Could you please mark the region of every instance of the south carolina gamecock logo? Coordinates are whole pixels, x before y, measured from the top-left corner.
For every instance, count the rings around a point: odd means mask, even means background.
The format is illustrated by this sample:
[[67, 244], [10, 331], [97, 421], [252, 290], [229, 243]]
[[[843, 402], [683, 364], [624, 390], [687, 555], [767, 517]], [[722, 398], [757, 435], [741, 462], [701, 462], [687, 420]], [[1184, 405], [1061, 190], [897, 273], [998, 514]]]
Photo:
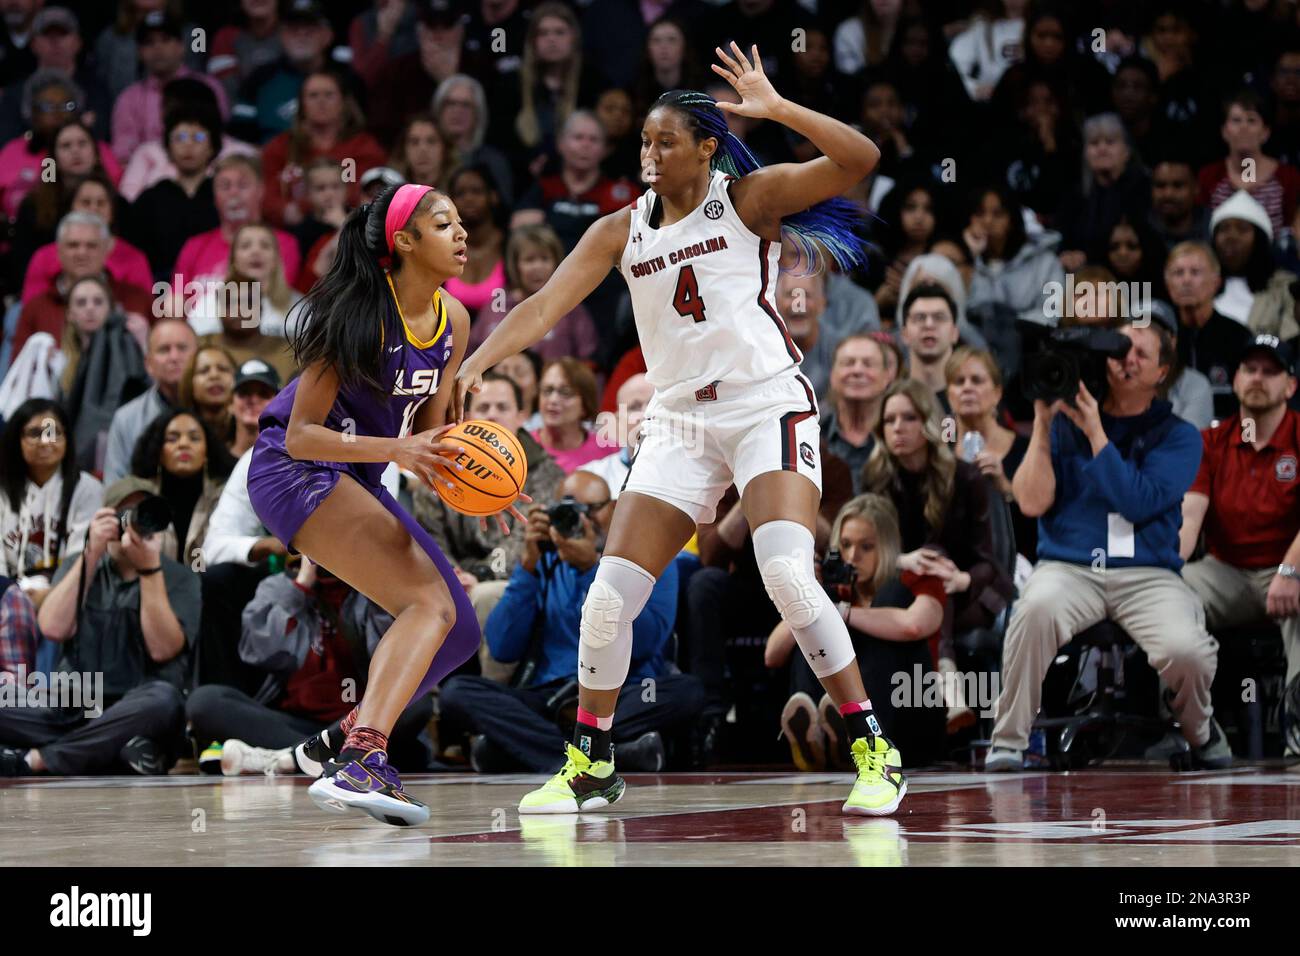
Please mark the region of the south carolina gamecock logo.
[[810, 468], [815, 466], [815, 458], [813, 450], [808, 443], [804, 442], [800, 444], [800, 455], [802, 459]]
[[1275, 473], [1277, 480], [1285, 482], [1293, 481], [1296, 477], [1297, 471], [1297, 461], [1295, 457], [1287, 455], [1280, 458], [1277, 462], [1275, 468]]

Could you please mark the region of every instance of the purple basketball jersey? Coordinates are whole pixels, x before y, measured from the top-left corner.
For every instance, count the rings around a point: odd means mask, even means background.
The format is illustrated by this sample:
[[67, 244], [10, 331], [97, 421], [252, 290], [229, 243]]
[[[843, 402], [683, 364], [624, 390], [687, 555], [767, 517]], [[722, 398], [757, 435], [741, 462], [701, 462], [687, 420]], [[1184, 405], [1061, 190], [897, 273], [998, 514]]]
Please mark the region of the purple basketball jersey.
[[[453, 335], [440, 290], [433, 298], [438, 317], [435, 334], [429, 342], [421, 342], [413, 336], [400, 316], [395, 319], [387, 311], [381, 347], [383, 351], [383, 380], [391, 383], [391, 392], [386, 400], [378, 400], [366, 386], [341, 389], [324, 423], [329, 429], [356, 435], [393, 438], [410, 434], [419, 408], [436, 393], [453, 350]], [[258, 426], [279, 425], [287, 428], [299, 379], [295, 378], [277, 394], [262, 413]], [[386, 463], [347, 463], [337, 465], [372, 487], [378, 487]]]

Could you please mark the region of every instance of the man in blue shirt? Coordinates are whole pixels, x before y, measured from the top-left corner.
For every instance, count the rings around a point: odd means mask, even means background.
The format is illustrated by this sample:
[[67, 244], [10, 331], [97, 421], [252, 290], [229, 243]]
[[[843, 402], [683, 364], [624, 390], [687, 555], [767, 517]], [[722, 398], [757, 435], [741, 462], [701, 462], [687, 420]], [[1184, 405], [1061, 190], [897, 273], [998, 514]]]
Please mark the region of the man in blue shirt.
[[[576, 703], [578, 646], [581, 608], [593, 579], [616, 504], [604, 479], [591, 473], [577, 470], [561, 485], [561, 493], [586, 506], [579, 537], [565, 538], [551, 525], [546, 508], [530, 508], [523, 555], [487, 622], [484, 635], [493, 658], [504, 663], [529, 659], [537, 668], [523, 687], [506, 686], [479, 676], [456, 676], [445, 683], [439, 699], [443, 721], [472, 731], [471, 763], [479, 773], [523, 769], [535, 772], [554, 772], [568, 735], [558, 726], [556, 708], [570, 684]], [[630, 670], [615, 711], [614, 742], [618, 746], [620, 766], [646, 771], [662, 770], [664, 756], [661, 731], [691, 722], [703, 708], [703, 687], [697, 677], [678, 673], [662, 656], [675, 622], [679, 582], [672, 562], [656, 582], [647, 603], [634, 622]]]
[[1074, 405], [1036, 401], [1032, 439], [1013, 481], [1014, 496], [1026, 516], [1039, 518], [1039, 561], [1013, 611], [1003, 651], [1002, 686], [986, 771], [1021, 770], [1031, 725], [1039, 710], [1042, 682], [1054, 657], [1076, 634], [1107, 617], [1123, 628], [1143, 650], [1173, 695], [1172, 708], [1198, 767], [1229, 767], [1232, 755], [1211, 708], [1211, 686], [1217, 665], [1217, 643], [1205, 629], [1203, 606], [1180, 577], [1179, 535], [1182, 499], [1197, 474], [1203, 442], [1195, 427], [1173, 415], [1170, 403], [1155, 398], [1174, 358], [1174, 344], [1166, 329], [1148, 321], [1119, 328], [1133, 343], [1123, 360], [1108, 360], [1108, 395], [1100, 405], [1081, 383]]

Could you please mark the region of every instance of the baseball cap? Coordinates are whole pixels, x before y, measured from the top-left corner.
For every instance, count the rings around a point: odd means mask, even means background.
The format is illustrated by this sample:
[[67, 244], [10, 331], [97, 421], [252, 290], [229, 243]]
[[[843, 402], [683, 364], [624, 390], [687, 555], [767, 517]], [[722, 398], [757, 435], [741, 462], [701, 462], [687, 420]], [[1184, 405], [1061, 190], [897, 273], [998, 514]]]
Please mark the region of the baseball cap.
[[417, 9], [417, 18], [428, 27], [444, 29], [453, 28], [467, 19], [467, 14], [460, 8], [464, 5], [451, 0], [421, 0]]
[[1294, 375], [1295, 371], [1294, 357], [1290, 346], [1275, 335], [1264, 333], [1255, 336], [1242, 350], [1240, 361], [1244, 361], [1252, 352], [1261, 351], [1266, 352], [1273, 357], [1287, 374]]
[[163, 10], [156, 10], [147, 14], [140, 23], [136, 32], [136, 43], [141, 46], [153, 33], [163, 33], [168, 36], [179, 39], [183, 36], [183, 29], [180, 21]]
[[129, 475], [114, 482], [105, 489], [103, 495], [103, 506], [116, 509], [122, 501], [134, 494], [142, 492], [155, 496], [159, 491], [154, 482], [145, 478]]
[[40, 35], [51, 29], [60, 29], [66, 32], [75, 34], [80, 32], [78, 19], [73, 12], [64, 7], [57, 6], [43, 8], [33, 19], [31, 31], [32, 35]]
[[316, 23], [327, 19], [322, 5], [316, 0], [287, 0], [281, 11], [280, 18], [282, 22], [305, 22]]
[[244, 362], [239, 368], [235, 377], [234, 388], [236, 392], [245, 384], [249, 382], [259, 382], [278, 392], [281, 386], [280, 379], [277, 371], [269, 364], [259, 359], [251, 359]]
[[390, 186], [403, 184], [407, 182], [400, 172], [390, 167], [381, 166], [369, 169], [361, 176], [360, 187], [364, 189], [368, 187], [377, 180], [382, 180], [385, 188]]

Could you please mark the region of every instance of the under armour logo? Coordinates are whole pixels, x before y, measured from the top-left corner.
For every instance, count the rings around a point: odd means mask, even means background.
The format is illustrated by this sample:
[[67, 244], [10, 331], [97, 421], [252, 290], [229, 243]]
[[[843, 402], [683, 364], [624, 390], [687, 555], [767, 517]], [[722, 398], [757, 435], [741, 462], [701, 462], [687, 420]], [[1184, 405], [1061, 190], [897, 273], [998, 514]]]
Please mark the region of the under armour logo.
[[593, 666], [590, 667], [580, 660], [579, 663], [579, 670], [585, 670], [589, 673], [593, 674], [596, 672], [596, 668]]
[[814, 660], [818, 657], [824, 658], [826, 657], [826, 653], [824, 649], [819, 649], [819, 652], [815, 653], [810, 653], [809, 657]]

